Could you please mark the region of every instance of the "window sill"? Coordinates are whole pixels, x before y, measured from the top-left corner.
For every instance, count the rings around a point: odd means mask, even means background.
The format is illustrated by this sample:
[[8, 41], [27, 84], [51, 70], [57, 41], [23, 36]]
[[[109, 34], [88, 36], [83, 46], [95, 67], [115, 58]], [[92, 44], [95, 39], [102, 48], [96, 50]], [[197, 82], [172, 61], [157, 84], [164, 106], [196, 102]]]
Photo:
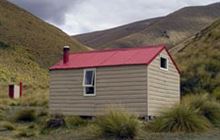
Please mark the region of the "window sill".
[[85, 94], [84, 92], [84, 96], [87, 97], [92, 97], [97, 95], [95, 94]]
[[168, 68], [164, 68], [160, 67], [161, 70], [168, 71]]

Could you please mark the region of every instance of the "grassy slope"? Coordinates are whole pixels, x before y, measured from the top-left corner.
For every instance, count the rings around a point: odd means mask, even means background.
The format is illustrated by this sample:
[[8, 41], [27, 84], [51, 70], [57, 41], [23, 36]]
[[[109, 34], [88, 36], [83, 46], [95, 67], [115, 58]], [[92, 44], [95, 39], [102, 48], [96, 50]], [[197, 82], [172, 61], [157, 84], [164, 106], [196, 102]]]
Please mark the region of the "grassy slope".
[[85, 44], [92, 46], [95, 48], [97, 47], [98, 48], [104, 44], [106, 44], [110, 42], [114, 42], [114, 41], [119, 39], [130, 35], [131, 34], [137, 33], [142, 31], [147, 27], [145, 26], [150, 26], [157, 22], [157, 21], [162, 19], [162, 17], [158, 18], [157, 18], [140, 21], [133, 23], [121, 26], [114, 28], [109, 29], [101, 31], [97, 31], [74, 36], [75, 37]]
[[[219, 11], [220, 7], [220, 3], [207, 6], [203, 6], [189, 7], [181, 9], [167, 16], [162, 18], [158, 18], [153, 22], [149, 20], [134, 23], [116, 28], [99, 32], [88, 33], [76, 36], [75, 37], [87, 45], [95, 48], [118, 47], [122, 47], [137, 46], [143, 44], [158, 44], [165, 43], [171, 45], [175, 45], [192, 36], [199, 31], [205, 27], [209, 25], [220, 16], [220, 12]], [[142, 28], [139, 30], [135, 29], [140, 26]], [[118, 36], [115, 39], [115, 33]]]
[[70, 45], [72, 51], [81, 51], [89, 49], [73, 39], [57, 28], [49, 24], [48, 24], [27, 12], [4, 0], [0, 0], [0, 64], [0, 82], [5, 83], [17, 81], [22, 80], [27, 84], [32, 84], [47, 85], [47, 68], [51, 65], [55, 63], [60, 57], [62, 52], [61, 49], [64, 45]]
[[199, 33], [192, 39], [191, 40], [186, 42], [181, 49], [176, 49], [178, 50], [175, 54], [176, 59], [180, 68], [182, 71], [182, 89], [184, 93], [193, 92], [219, 92], [220, 90], [220, 80], [219, 82], [220, 76], [220, 20], [218, 20], [210, 26], [206, 28]]

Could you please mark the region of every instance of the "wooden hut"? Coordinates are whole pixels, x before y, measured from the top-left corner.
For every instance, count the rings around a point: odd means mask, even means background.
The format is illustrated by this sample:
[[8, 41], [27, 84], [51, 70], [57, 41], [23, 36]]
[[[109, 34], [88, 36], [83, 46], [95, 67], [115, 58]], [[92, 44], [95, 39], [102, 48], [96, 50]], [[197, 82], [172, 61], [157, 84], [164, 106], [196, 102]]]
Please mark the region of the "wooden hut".
[[51, 114], [77, 115], [82, 116], [92, 116], [101, 115], [107, 107], [117, 105], [141, 116], [156, 116], [163, 110], [172, 106], [180, 101], [180, 73], [174, 61], [164, 45], [157, 46], [147, 46], [135, 48], [112, 49], [108, 50], [94, 51], [69, 54], [69, 47], [64, 47], [63, 52], [63, 59], [59, 62], [50, 68], [49, 74], [50, 78], [50, 89], [49, 106]]

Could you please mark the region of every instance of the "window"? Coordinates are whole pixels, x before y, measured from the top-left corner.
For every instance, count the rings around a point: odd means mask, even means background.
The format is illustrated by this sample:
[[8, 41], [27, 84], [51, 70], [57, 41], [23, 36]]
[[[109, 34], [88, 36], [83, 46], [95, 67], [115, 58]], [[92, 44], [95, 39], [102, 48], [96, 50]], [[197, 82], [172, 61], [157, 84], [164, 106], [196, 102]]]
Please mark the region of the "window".
[[168, 70], [168, 62], [167, 58], [163, 57], [160, 57], [160, 68], [163, 69]]
[[83, 86], [84, 90], [84, 95], [87, 96], [94, 96], [95, 94], [95, 81], [96, 77], [95, 79], [96, 74], [95, 71], [96, 73], [95, 69], [85, 69], [84, 72]]

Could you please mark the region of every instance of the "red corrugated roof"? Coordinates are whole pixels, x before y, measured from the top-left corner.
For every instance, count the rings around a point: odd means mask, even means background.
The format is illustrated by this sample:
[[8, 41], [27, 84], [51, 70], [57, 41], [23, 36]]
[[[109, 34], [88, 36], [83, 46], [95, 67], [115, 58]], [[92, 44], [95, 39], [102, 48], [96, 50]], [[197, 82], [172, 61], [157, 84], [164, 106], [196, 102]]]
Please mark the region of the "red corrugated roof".
[[63, 60], [61, 60], [56, 64], [54, 66], [50, 67], [50, 70], [63, 69], [68, 69], [87, 68], [98, 67], [111, 66], [128, 65], [145, 64], [149, 64], [165, 47], [164, 45], [161, 45], [157, 46], [148, 46], [132, 48], [114, 49], [109, 50], [93, 51], [77, 53], [70, 54], [69, 57], [69, 62], [65, 64], [63, 64]]

